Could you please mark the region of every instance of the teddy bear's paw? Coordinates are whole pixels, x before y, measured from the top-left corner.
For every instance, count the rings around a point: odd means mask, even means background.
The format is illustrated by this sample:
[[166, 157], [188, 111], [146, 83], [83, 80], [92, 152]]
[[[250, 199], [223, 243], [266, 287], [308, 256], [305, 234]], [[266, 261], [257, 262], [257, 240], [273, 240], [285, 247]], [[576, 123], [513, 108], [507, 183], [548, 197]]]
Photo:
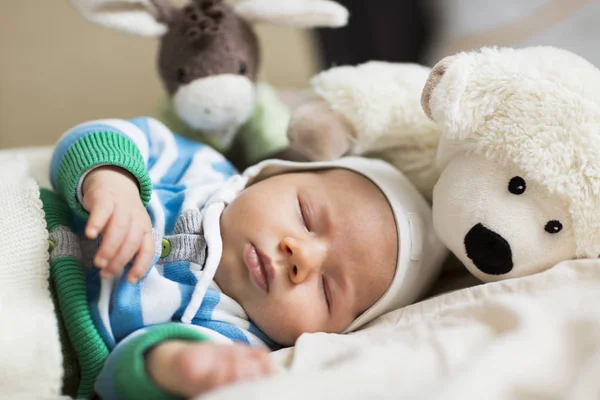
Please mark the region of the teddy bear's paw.
[[312, 161], [327, 161], [339, 158], [348, 152], [354, 133], [349, 123], [342, 114], [332, 109], [328, 103], [318, 97], [314, 97], [306, 101], [295, 109], [292, 114], [287, 131], [290, 147], [302, 154]]

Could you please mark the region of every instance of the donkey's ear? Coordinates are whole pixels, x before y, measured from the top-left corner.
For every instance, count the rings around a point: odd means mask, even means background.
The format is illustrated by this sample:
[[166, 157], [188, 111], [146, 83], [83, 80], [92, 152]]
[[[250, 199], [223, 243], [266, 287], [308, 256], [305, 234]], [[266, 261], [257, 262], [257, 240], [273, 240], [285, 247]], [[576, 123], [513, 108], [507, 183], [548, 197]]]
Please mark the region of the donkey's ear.
[[83, 17], [90, 21], [109, 28], [142, 36], [153, 37], [158, 37], [163, 35], [167, 30], [167, 25], [174, 9], [168, 0], [71, 0], [71, 4], [76, 8]]
[[325, 27], [340, 27], [346, 25], [348, 21], [349, 13], [347, 9], [337, 2], [326, 0], [244, 0], [237, 3], [234, 7], [237, 14], [252, 23], [265, 23], [302, 28]]

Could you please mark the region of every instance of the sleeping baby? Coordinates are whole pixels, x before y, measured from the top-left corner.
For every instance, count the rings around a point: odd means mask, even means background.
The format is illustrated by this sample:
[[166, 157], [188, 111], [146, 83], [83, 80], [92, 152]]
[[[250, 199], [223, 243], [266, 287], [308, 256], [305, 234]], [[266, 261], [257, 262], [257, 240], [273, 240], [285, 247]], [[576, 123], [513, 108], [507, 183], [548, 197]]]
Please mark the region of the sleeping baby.
[[51, 181], [56, 192], [42, 191], [41, 195], [50, 237], [50, 257], [53, 288], [60, 317], [65, 369], [63, 391], [72, 396], [133, 399], [191, 397], [231, 382], [265, 376], [273, 371], [267, 351], [294, 344], [299, 335], [315, 332], [350, 333], [381, 315], [419, 299], [438, 272], [444, 253], [432, 230], [430, 207], [401, 173], [383, 161], [351, 156], [330, 162], [308, 163], [266, 160], [238, 174], [220, 154], [204, 145], [181, 138], [153, 118], [140, 118], [132, 120], [99, 120], [78, 125], [65, 134], [55, 148], [51, 165]]

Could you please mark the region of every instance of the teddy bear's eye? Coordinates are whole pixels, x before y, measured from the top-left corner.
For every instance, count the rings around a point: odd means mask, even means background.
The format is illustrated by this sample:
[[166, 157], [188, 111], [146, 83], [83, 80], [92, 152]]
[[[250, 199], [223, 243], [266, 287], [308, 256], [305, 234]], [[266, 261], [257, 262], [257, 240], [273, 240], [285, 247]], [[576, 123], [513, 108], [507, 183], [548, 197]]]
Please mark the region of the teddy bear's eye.
[[520, 195], [524, 193], [526, 189], [526, 183], [524, 179], [518, 176], [511, 178], [508, 185], [508, 189], [511, 193], [516, 195]]
[[550, 220], [545, 226], [545, 231], [551, 234], [555, 234], [561, 231], [563, 227], [559, 220]]

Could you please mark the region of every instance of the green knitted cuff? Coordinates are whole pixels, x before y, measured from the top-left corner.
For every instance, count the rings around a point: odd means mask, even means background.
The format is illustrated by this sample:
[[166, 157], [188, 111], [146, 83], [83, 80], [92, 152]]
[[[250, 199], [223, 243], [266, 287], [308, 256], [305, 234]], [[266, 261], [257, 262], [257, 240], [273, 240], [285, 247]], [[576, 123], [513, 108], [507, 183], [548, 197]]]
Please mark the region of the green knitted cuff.
[[114, 380], [115, 388], [119, 398], [141, 398], [151, 400], [163, 400], [180, 398], [167, 392], [155, 384], [153, 380], [148, 376], [145, 366], [145, 353], [156, 345], [167, 340], [207, 341], [208, 337], [179, 323], [170, 323], [151, 327], [149, 332], [138, 336], [125, 343], [116, 363], [114, 371]]
[[52, 276], [55, 284], [62, 316], [70, 341], [77, 355], [81, 373], [78, 394], [78, 398], [91, 398], [94, 393], [94, 382], [101, 371], [109, 352], [107, 347], [95, 328], [90, 315], [87, 302], [84, 271], [77, 259], [70, 257], [63, 257], [53, 260], [51, 268]]
[[52, 232], [56, 228], [60, 226], [70, 226], [71, 224], [70, 211], [67, 204], [56, 193], [44, 188], [40, 188], [40, 196], [47, 226], [48, 232]]
[[[108, 349], [95, 327], [90, 315], [87, 301], [85, 273], [78, 260], [73, 257], [61, 257], [51, 260], [51, 275], [58, 300], [59, 312], [71, 344], [76, 354], [80, 370], [79, 385], [77, 392], [77, 398], [92, 398], [94, 394], [94, 383], [108, 356]], [[51, 232], [61, 226], [70, 226], [70, 211], [66, 203], [57, 194], [45, 189], [40, 189], [40, 196], [43, 206], [48, 231]]]
[[146, 169], [145, 163], [138, 149], [130, 139], [118, 133], [107, 131], [94, 133], [81, 138], [70, 147], [60, 162], [58, 174], [58, 190], [67, 201], [72, 210], [82, 217], [87, 218], [88, 214], [77, 199], [77, 189], [80, 179], [84, 173], [94, 167], [101, 165], [112, 165], [122, 167], [131, 173], [138, 180], [142, 202], [146, 205], [150, 199], [152, 187], [150, 179]]

